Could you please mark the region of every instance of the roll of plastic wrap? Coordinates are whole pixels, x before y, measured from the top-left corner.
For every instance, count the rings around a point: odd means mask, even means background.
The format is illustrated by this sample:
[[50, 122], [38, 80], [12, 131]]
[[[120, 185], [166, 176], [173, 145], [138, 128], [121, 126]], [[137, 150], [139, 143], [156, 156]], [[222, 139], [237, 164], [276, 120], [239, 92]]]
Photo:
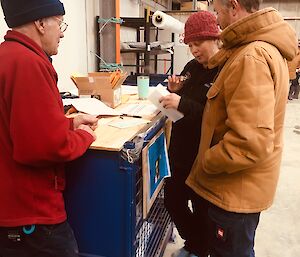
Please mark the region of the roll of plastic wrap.
[[161, 29], [163, 29], [171, 31], [171, 32], [180, 34], [184, 32], [184, 23], [183, 23], [171, 16], [164, 13], [160, 11], [156, 11], [153, 15], [152, 18], [152, 23], [157, 27]]

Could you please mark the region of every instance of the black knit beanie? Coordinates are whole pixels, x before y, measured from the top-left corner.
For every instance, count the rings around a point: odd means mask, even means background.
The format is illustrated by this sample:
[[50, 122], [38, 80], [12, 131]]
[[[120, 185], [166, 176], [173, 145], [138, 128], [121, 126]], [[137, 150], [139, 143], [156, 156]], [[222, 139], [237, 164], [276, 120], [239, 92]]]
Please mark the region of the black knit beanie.
[[62, 3], [58, 0], [1, 0], [1, 5], [5, 16], [5, 20], [9, 28], [16, 27], [39, 19], [53, 16], [64, 15], [65, 13], [64, 7]]

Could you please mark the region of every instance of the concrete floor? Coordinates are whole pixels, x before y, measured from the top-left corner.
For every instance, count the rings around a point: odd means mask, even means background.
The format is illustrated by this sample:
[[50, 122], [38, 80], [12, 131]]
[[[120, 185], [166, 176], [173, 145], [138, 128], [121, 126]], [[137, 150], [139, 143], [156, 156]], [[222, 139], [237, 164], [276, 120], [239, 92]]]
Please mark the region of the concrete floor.
[[[300, 150], [300, 100], [293, 100], [288, 102], [287, 107], [285, 123], [284, 142], [284, 149], [281, 172], [276, 195], [274, 203], [272, 207], [266, 211], [262, 212], [260, 222], [257, 231], [255, 245], [256, 257], [300, 257], [300, 168], [300, 164], [299, 160]], [[172, 253], [183, 246], [183, 241], [178, 235], [176, 241], [177, 242], [168, 244], [163, 257], [170, 257]]]

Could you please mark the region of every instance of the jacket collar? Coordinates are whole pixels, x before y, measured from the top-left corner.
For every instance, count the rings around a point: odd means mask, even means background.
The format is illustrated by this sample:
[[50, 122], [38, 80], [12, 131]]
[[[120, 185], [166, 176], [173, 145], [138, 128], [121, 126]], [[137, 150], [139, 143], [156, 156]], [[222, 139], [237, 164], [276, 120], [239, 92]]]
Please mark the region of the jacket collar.
[[19, 43], [23, 45], [28, 48], [34, 52], [38, 55], [45, 60], [50, 61], [49, 57], [47, 55], [39, 45], [30, 38], [24, 34], [21, 33], [13, 30], [8, 30], [6, 35], [4, 37], [5, 41], [14, 41]]

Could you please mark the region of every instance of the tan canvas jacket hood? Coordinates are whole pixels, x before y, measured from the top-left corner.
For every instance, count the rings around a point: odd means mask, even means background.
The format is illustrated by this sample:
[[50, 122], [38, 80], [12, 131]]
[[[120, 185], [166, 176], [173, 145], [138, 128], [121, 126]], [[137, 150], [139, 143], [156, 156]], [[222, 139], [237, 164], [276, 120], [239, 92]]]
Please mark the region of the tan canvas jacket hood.
[[256, 41], [262, 41], [273, 45], [280, 51], [281, 55], [289, 61], [292, 61], [298, 51], [297, 45], [298, 41], [294, 30], [282, 17], [276, 9], [272, 8], [266, 8], [256, 12], [241, 20], [234, 23], [226, 28], [221, 34], [221, 39], [223, 43], [223, 48], [212, 58], [210, 60], [209, 66], [214, 67], [222, 65], [228, 58], [233, 50], [237, 47]]
[[288, 93], [289, 79], [286, 59], [292, 60], [297, 53], [297, 40], [295, 32], [282, 18], [274, 8], [268, 8], [256, 12], [232, 24], [221, 33], [221, 38], [225, 46], [210, 60], [211, 67], [216, 66], [220, 67], [219, 75], [207, 94], [207, 103], [203, 114], [201, 139], [198, 154], [186, 183], [198, 194], [216, 205], [228, 211], [247, 213], [259, 212], [269, 207], [273, 200], [278, 179], [282, 152], [282, 136], [285, 108]]

